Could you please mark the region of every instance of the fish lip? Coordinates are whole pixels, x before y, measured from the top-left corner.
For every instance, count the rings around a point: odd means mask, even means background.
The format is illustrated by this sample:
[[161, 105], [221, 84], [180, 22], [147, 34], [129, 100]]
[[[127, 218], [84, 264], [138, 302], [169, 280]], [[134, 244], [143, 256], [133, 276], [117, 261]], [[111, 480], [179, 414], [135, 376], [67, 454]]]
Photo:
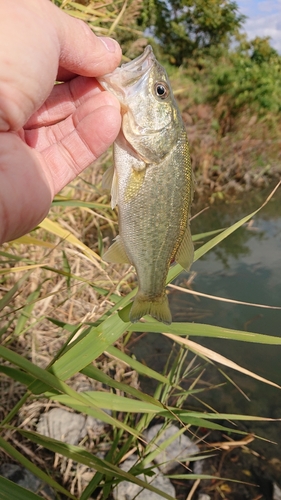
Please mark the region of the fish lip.
[[146, 78], [151, 68], [156, 60], [152, 48], [149, 44], [142, 54], [133, 60], [123, 64], [112, 72], [97, 78], [101, 86], [105, 89], [113, 93], [119, 100], [121, 104], [126, 108], [126, 101], [137, 92], [140, 85], [144, 78]]
[[[128, 62], [121, 65], [120, 70], [131, 71], [136, 71], [134, 70], [145, 72], [150, 68], [152, 64], [155, 60], [155, 58], [152, 47], [148, 44], [145, 48], [143, 53], [141, 54], [136, 58], [131, 61]], [[143, 64], [146, 67], [142, 68]], [[149, 68], [147, 67], [149, 64]]]

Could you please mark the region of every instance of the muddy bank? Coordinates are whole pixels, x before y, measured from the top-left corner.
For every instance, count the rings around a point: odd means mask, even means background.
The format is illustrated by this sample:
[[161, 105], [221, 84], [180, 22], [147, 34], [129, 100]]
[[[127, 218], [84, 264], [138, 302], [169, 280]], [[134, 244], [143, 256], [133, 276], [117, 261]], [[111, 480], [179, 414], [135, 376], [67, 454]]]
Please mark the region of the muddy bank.
[[219, 104], [214, 107], [204, 104], [192, 105], [183, 96], [179, 101], [188, 136], [195, 179], [195, 200], [208, 197], [211, 202], [229, 196], [234, 196], [242, 192], [267, 187], [275, 180], [280, 179], [281, 171], [281, 126], [268, 116], [260, 121], [256, 115], [250, 115], [248, 111], [233, 120], [222, 119], [223, 112]]

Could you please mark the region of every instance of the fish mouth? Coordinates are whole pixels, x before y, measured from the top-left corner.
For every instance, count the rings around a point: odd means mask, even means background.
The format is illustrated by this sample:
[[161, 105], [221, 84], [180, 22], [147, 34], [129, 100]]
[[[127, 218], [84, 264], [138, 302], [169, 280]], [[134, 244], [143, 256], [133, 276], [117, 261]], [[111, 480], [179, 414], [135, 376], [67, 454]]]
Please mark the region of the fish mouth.
[[145, 78], [147, 77], [150, 70], [156, 60], [151, 46], [149, 44], [142, 54], [130, 62], [122, 64], [121, 66], [117, 68], [111, 73], [105, 75], [97, 79], [103, 88], [111, 92], [119, 99], [120, 103], [126, 106], [126, 100], [136, 93], [137, 93]]

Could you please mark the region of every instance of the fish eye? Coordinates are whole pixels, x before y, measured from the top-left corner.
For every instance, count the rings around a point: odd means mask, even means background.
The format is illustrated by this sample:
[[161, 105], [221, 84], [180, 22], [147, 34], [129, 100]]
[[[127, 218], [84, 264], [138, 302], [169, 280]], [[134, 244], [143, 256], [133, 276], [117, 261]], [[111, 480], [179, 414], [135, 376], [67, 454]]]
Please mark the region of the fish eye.
[[162, 99], [166, 99], [168, 97], [169, 93], [169, 89], [166, 83], [164, 82], [156, 82], [154, 87], [156, 96]]

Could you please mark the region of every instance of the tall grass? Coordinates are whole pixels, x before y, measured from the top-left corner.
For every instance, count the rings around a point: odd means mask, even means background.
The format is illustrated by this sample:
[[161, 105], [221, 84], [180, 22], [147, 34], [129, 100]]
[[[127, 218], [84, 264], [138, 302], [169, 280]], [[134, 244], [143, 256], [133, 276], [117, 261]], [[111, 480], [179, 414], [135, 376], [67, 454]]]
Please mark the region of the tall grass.
[[[110, 266], [102, 262], [98, 252], [108, 243], [108, 235], [115, 231], [116, 219], [100, 186], [101, 164], [70, 185], [55, 199], [48, 218], [30, 234], [13, 242], [5, 244], [1, 252], [2, 268], [1, 326], [2, 344], [0, 348], [3, 402], [8, 388], [13, 395], [12, 401], [6, 401], [1, 427], [1, 449], [8, 455], [44, 480], [60, 494], [84, 500], [102, 490], [104, 499], [119, 481], [129, 480], [155, 492], [155, 487], [135, 477], [148, 463], [151, 452], [141, 434], [154, 419], [164, 423], [174, 422], [185, 431], [199, 427], [240, 432], [232, 426], [225, 426], [225, 421], [259, 420], [259, 416], [227, 415], [209, 411], [194, 411], [188, 401], [195, 391], [202, 391], [200, 365], [182, 362], [189, 351], [205, 362], [216, 362], [267, 383], [276, 385], [189, 339], [198, 336], [222, 337], [234, 340], [280, 345], [281, 338], [230, 330], [203, 324], [177, 323], [165, 327], [148, 317], [133, 326], [128, 319], [129, 304], [136, 291], [133, 272], [130, 268]], [[108, 439], [110, 444], [105, 458], [96, 458], [95, 449], [88, 451], [89, 441], [80, 446], [73, 446], [39, 434], [35, 429], [39, 415], [51, 405], [64, 407], [100, 419], [108, 425]], [[127, 347], [132, 332], [150, 332], [167, 337], [180, 346], [163, 373], [159, 373], [129, 355]], [[59, 455], [61, 464], [75, 462], [77, 472], [82, 465], [92, 470], [92, 479], [82, 492], [71, 486], [71, 479], [65, 475], [66, 486], [62, 486], [50, 462], [47, 475], [41, 465], [45, 451], [37, 452], [36, 444]], [[201, 257], [255, 215], [256, 211], [227, 229], [219, 232], [195, 251], [195, 260]], [[117, 467], [123, 457], [136, 448], [139, 452], [138, 466], [127, 473]], [[141, 390], [137, 382], [138, 374], [156, 381], [155, 395], [147, 394]], [[17, 486], [2, 478], [3, 487], [7, 488], [11, 496], [27, 494]], [[177, 264], [169, 272], [168, 283], [177, 277], [182, 270]], [[77, 390], [81, 378], [88, 381], [88, 390]], [[172, 498], [164, 492], [158, 492], [164, 498]], [[194, 479], [194, 475], [187, 475], [185, 480]], [[95, 237], [90, 241], [91, 232]]]
[[[112, 211], [106, 194], [101, 189], [102, 167], [110, 161], [108, 152], [100, 162], [91, 167], [57, 196], [48, 217], [30, 234], [4, 245], [0, 253], [1, 263], [1, 297], [0, 301], [1, 333], [0, 357], [2, 415], [0, 444], [3, 462], [9, 458], [25, 467], [54, 489], [58, 498], [109, 498], [114, 487], [121, 481], [130, 481], [169, 500], [174, 500], [164, 491], [160, 491], [150, 483], [151, 472], [147, 465], [169, 442], [163, 444], [155, 450], [143, 437], [143, 433], [153, 420], [163, 423], [164, 428], [174, 421], [181, 431], [196, 436], [196, 428], [223, 430], [242, 435], [240, 442], [245, 446], [245, 433], [227, 422], [265, 420], [255, 416], [216, 413], [210, 410], [196, 411], [190, 401], [194, 393], [204, 391], [200, 382], [203, 370], [197, 360], [201, 358], [203, 363], [218, 363], [270, 384], [277, 386], [188, 338], [202, 335], [235, 340], [281, 345], [281, 338], [224, 329], [204, 324], [176, 323], [166, 327], [147, 317], [135, 325], [129, 323], [128, 314], [131, 299], [136, 293], [134, 272], [131, 267], [107, 265], [100, 257], [110, 238], [116, 234], [116, 216]], [[79, 445], [75, 446], [40, 434], [35, 427], [41, 414], [57, 406], [97, 418], [107, 424], [106, 453], [102, 459], [98, 453], [99, 446], [88, 437]], [[129, 350], [132, 332], [154, 332], [161, 339], [168, 337], [177, 346], [162, 374], [131, 356]], [[91, 23], [97, 31], [109, 33], [122, 26], [122, 3], [84, 5], [73, 2], [56, 2], [73, 14]], [[199, 236], [207, 241], [195, 251], [195, 260], [200, 258], [255, 215], [257, 210], [227, 229]], [[0, 476], [1, 490], [7, 498], [32, 499], [42, 498], [37, 494], [27, 493], [25, 489]], [[128, 472], [123, 471], [119, 464], [133, 451], [137, 451], [139, 462]], [[156, 386], [153, 394], [147, 394], [139, 387], [139, 375], [149, 378]], [[91, 472], [87, 485], [81, 486], [77, 478], [84, 469]], [[176, 264], [169, 272], [167, 283], [175, 279], [183, 269]], [[184, 480], [203, 480], [206, 476], [186, 474]], [[187, 353], [194, 353], [195, 358], [186, 362]], [[137, 478], [141, 471], [146, 475], [147, 481]], [[201, 453], [201, 458], [210, 454], [209, 449]]]

